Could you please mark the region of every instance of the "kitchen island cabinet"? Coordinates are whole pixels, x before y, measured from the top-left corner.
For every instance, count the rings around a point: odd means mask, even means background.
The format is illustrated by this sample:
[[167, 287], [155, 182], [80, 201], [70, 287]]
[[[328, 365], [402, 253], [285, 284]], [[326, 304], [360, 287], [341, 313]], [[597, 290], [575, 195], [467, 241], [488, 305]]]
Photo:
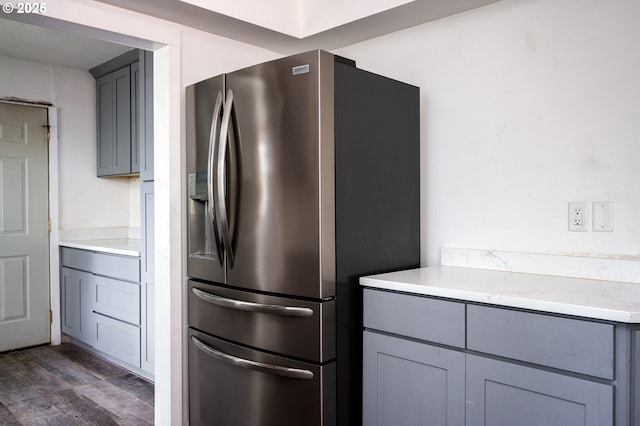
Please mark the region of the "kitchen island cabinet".
[[[373, 424], [408, 424], [490, 426], [514, 425], [537, 426], [549, 425], [636, 426], [640, 425], [640, 403], [638, 399], [638, 344], [640, 304], [635, 284], [600, 282], [488, 271], [465, 271], [444, 267], [421, 273], [383, 274], [360, 279], [364, 288], [364, 374], [363, 415]], [[574, 296], [563, 303], [555, 299], [552, 304], [544, 297], [557, 298], [559, 294], [542, 296], [546, 291], [535, 293], [549, 285]], [[583, 303], [580, 284], [586, 284], [588, 291], [599, 293], [600, 302]], [[525, 308], [527, 298], [532, 298], [530, 306], [547, 306], [545, 310]], [[527, 290], [529, 280], [535, 284]], [[439, 329], [448, 330], [444, 335]]]

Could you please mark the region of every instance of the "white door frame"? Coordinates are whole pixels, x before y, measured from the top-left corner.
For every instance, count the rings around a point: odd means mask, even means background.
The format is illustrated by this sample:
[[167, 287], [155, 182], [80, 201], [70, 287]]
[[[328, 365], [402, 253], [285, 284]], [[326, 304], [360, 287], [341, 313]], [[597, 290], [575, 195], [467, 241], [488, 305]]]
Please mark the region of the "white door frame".
[[57, 114], [58, 110], [55, 106], [48, 107], [49, 142], [48, 146], [49, 178], [49, 213], [50, 225], [49, 240], [50, 296], [51, 322], [50, 326], [51, 340], [51, 345], [59, 345], [61, 342], [61, 314], [60, 291], [60, 268], [59, 243], [59, 198], [58, 175], [58, 118]]

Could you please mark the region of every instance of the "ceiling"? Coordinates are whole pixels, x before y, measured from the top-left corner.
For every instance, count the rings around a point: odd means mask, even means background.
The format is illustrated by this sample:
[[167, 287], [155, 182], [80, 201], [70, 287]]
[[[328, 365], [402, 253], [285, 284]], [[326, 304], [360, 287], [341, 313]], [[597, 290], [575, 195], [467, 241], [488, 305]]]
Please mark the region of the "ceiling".
[[131, 49], [130, 47], [96, 40], [60, 31], [48, 29], [38, 26], [0, 18], [0, 54], [9, 57], [31, 61], [83, 69], [89, 69]]
[[[329, 24], [307, 32], [283, 32], [282, 27], [248, 17], [245, 12], [251, 10], [251, 4], [261, 4], [266, 0], [237, 0], [246, 14], [239, 13], [234, 16], [217, 12], [224, 0], [164, 0], [97, 0], [103, 3], [139, 12], [284, 54], [290, 54], [318, 48], [332, 50], [492, 3], [499, 0], [414, 0], [403, 3], [398, 0], [377, 0], [378, 8], [372, 12], [371, 9], [363, 10], [360, 15], [352, 13], [347, 20], [328, 20]], [[130, 49], [130, 47], [92, 39], [73, 34], [16, 21], [0, 18], [0, 55], [32, 61], [83, 69], [89, 69]], [[347, 3], [357, 5], [361, 0], [332, 0], [334, 5]], [[281, 2], [327, 1], [323, 0], [270, 0], [273, 4]]]

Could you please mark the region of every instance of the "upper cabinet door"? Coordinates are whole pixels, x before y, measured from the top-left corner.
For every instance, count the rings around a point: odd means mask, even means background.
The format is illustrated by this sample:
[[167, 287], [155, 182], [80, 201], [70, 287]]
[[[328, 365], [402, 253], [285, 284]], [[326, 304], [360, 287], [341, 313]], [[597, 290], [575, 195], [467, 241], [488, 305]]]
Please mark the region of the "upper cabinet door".
[[140, 176], [143, 181], [154, 181], [154, 165], [153, 161], [154, 151], [153, 108], [153, 52], [147, 51], [140, 51], [139, 69], [140, 77], [138, 81], [139, 88], [137, 92], [138, 96], [138, 112], [140, 121], [138, 123], [139, 129], [138, 133], [139, 137], [140, 167], [139, 165]]
[[113, 124], [115, 139], [113, 142], [113, 148], [114, 174], [126, 174], [131, 173], [131, 70], [128, 66], [113, 72], [114, 98], [114, 116], [115, 120]]
[[98, 149], [97, 168], [97, 176], [104, 176], [126, 174], [131, 174], [131, 70], [129, 65], [123, 68], [103, 76], [96, 81], [97, 93], [97, 145]]
[[112, 155], [113, 151], [114, 129], [113, 121], [114, 106], [113, 74], [108, 74], [96, 80], [97, 110], [97, 176], [107, 176], [113, 174], [113, 160]]
[[138, 61], [130, 65], [130, 118], [130, 173], [140, 173], [140, 127], [142, 126], [141, 117], [141, 109], [140, 104], [143, 98], [140, 97], [140, 87], [142, 83], [141, 76], [141, 69]]

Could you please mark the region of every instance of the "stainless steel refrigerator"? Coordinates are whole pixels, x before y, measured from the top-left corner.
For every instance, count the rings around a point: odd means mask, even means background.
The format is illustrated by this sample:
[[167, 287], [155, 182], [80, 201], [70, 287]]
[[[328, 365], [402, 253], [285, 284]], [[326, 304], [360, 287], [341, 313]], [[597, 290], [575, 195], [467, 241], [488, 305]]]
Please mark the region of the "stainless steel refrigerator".
[[361, 423], [362, 365], [362, 299], [358, 276], [419, 266], [419, 156], [419, 88], [358, 69], [353, 61], [319, 50], [284, 58], [199, 82], [186, 89], [188, 201], [188, 355], [190, 424], [195, 425], [356, 425]]

